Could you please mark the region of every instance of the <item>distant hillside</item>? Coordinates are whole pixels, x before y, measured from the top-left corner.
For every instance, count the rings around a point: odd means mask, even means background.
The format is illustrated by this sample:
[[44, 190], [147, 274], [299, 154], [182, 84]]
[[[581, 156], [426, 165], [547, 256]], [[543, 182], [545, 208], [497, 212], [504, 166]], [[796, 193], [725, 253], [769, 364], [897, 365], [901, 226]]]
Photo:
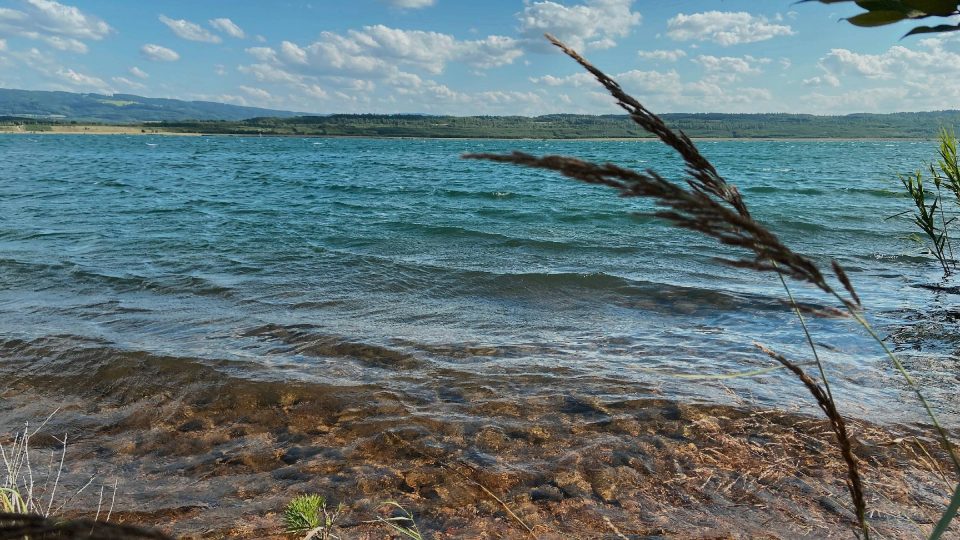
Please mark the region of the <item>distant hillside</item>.
[[[650, 137], [625, 115], [610, 115], [598, 116], [561, 114], [532, 117], [392, 115], [365, 114], [358, 115], [305, 116], [281, 118], [258, 118], [237, 122], [167, 122], [156, 126], [165, 130], [212, 134], [330, 136], [510, 138], [541, 138], [545, 139]], [[843, 116], [822, 116], [791, 114], [695, 114], [675, 113], [662, 115], [666, 122], [693, 137], [716, 138], [934, 138], [942, 127], [956, 132], [960, 126], [960, 111], [938, 111], [934, 112], [880, 114], [855, 114]]]
[[232, 105], [214, 102], [151, 98], [126, 94], [103, 95], [78, 93], [0, 89], [0, 116], [11, 116], [125, 124], [162, 121], [209, 120], [239, 121], [255, 117], [291, 117], [302, 113]]
[[[55, 124], [93, 123], [139, 125], [148, 124], [150, 130], [212, 134], [318, 136], [352, 136], [464, 138], [539, 138], [548, 139], [649, 137], [625, 115], [602, 115], [554, 114], [535, 117], [509, 116], [439, 116], [420, 114], [339, 114], [320, 116], [211, 102], [150, 98], [126, 94], [107, 95], [0, 89], [0, 127], [18, 125], [20, 131], [52, 130]], [[693, 137], [718, 138], [934, 138], [941, 128], [960, 132], [960, 110], [882, 114], [861, 113], [839, 116], [788, 114], [667, 113], [661, 116], [672, 127], [681, 129]]]

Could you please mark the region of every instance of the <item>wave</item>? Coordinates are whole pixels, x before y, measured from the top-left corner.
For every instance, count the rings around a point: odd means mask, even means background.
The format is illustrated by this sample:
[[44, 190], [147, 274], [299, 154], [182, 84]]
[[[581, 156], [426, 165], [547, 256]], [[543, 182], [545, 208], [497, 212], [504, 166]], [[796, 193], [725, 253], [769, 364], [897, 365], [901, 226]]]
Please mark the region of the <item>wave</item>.
[[148, 277], [131, 273], [109, 273], [96, 269], [84, 268], [73, 264], [60, 262], [52, 263], [29, 262], [6, 258], [0, 258], [0, 267], [11, 275], [36, 285], [41, 280], [50, 280], [56, 285], [74, 286], [78, 284], [105, 287], [114, 292], [121, 293], [139, 291], [147, 291], [165, 294], [182, 294], [228, 298], [232, 298], [236, 291], [231, 287], [219, 284], [208, 278], [190, 274], [174, 274]]
[[357, 361], [365, 366], [399, 370], [413, 369], [422, 365], [422, 361], [411, 354], [377, 345], [350, 340], [340, 336], [317, 333], [314, 327], [309, 325], [287, 325], [268, 324], [250, 329], [241, 333], [241, 337], [254, 337], [288, 346], [284, 352], [291, 354], [322, 358], [345, 358]]

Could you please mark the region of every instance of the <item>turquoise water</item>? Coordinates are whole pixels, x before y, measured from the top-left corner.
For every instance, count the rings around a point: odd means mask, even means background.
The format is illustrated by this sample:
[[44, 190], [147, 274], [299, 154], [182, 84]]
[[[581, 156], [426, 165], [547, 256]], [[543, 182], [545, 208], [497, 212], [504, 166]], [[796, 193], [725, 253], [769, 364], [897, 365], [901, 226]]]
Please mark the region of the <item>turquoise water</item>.
[[[0, 135], [0, 336], [10, 359], [24, 339], [49, 351], [32, 368], [42, 372], [46, 357], [66, 357], [92, 344], [153, 355], [174, 356], [252, 378], [351, 384], [371, 382], [414, 394], [436, 392], [436, 380], [455, 381], [457, 373], [511, 375], [508, 392], [567, 391], [604, 393], [607, 382], [640, 394], [701, 401], [728, 400], [731, 393], [767, 405], [805, 401], [804, 390], [779, 371], [748, 379], [698, 380], [679, 376], [723, 374], [771, 366], [751, 345], [758, 341], [803, 360], [803, 335], [782, 302], [777, 278], [719, 266], [713, 258], [730, 255], [712, 242], [649, 217], [650, 203], [619, 198], [605, 188], [581, 185], [546, 172], [460, 159], [461, 153], [521, 150], [537, 154], [563, 154], [657, 171], [679, 179], [679, 159], [653, 142], [419, 140]], [[934, 304], [948, 311], [951, 298], [916, 286], [940, 281], [935, 262], [907, 239], [908, 221], [884, 218], [908, 209], [893, 173], [910, 170], [934, 154], [932, 142], [702, 142], [700, 146], [725, 177], [740, 187], [754, 215], [783, 237], [787, 244], [825, 265], [834, 257], [846, 267], [877, 324], [931, 388], [934, 398], [949, 409], [957, 380], [956, 343], [926, 340], [923, 355], [916, 353], [916, 313]], [[910, 407], [892, 407], [908, 396], [874, 346], [847, 321], [821, 320], [812, 323], [849, 407], [886, 410], [895, 419], [919, 418]], [[798, 284], [799, 295], [812, 303], [824, 300]]]

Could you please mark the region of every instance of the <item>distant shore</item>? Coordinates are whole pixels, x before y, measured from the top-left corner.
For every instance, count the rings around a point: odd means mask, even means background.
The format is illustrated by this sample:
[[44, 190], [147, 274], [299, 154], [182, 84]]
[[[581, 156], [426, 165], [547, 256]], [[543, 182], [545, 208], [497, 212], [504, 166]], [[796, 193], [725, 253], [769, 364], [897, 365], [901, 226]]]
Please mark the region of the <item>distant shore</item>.
[[0, 134], [47, 135], [61, 135], [65, 134], [84, 135], [168, 135], [201, 136], [201, 133], [178, 132], [154, 129], [142, 126], [93, 125], [58, 125], [44, 126], [45, 129], [25, 129], [21, 126], [0, 126]]
[[[141, 126], [81, 125], [54, 125], [42, 130], [26, 130], [19, 126], [0, 126], [0, 134], [37, 135], [118, 135], [139, 136], [144, 135], [230, 137], [258, 137], [262, 135], [253, 133], [236, 134], [222, 133], [209, 133], [165, 130]], [[463, 140], [518, 140], [585, 141], [612, 142], [622, 141], [639, 142], [658, 142], [657, 138], [649, 137], [496, 137], [436, 137], [414, 136], [354, 135], [283, 134], [263, 133], [262, 137], [303, 138], [408, 139]], [[868, 141], [924, 141], [935, 139], [931, 137], [800, 137], [793, 136], [777, 137], [702, 137], [691, 137], [696, 141], [735, 142], [845, 142]]]

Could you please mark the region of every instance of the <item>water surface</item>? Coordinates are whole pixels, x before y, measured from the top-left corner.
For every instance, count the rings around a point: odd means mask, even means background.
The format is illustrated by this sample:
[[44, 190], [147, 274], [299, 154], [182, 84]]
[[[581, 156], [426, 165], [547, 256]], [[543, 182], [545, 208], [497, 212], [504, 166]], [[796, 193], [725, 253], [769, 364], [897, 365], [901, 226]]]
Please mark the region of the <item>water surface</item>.
[[[723, 267], [714, 258], [731, 254], [697, 234], [672, 229], [650, 215], [650, 203], [619, 198], [608, 189], [575, 183], [551, 173], [460, 159], [461, 153], [521, 150], [536, 154], [564, 154], [658, 172], [681, 180], [680, 162], [668, 149], [649, 141], [513, 141], [7, 135], [0, 140], [0, 336], [9, 361], [22, 356], [36, 373], [62, 366], [89, 347], [194, 361], [239, 378], [348, 386], [370, 384], [423, 398], [439, 416], [458, 379], [489, 376], [499, 396], [556, 392], [648, 396], [703, 402], [743, 399], [768, 407], [807, 401], [803, 388], [780, 371], [749, 378], [700, 380], [687, 377], [755, 370], [772, 366], [752, 345], [758, 341], [800, 360], [807, 358], [799, 326], [784, 305], [777, 277]], [[916, 325], [917, 315], [930, 307], [945, 311], [954, 298], [916, 287], [939, 281], [935, 263], [906, 238], [911, 226], [904, 219], [883, 219], [907, 209], [894, 173], [914, 169], [934, 153], [931, 142], [706, 141], [700, 148], [743, 193], [753, 213], [795, 249], [826, 265], [834, 257], [847, 268], [873, 318], [920, 376], [941, 408], [952, 409], [958, 370], [954, 343]], [[877, 420], [912, 421], [921, 419], [907, 392], [873, 344], [848, 321], [818, 320], [812, 324], [845, 405], [853, 414]], [[799, 284], [796, 292], [807, 302], [825, 300]]]

